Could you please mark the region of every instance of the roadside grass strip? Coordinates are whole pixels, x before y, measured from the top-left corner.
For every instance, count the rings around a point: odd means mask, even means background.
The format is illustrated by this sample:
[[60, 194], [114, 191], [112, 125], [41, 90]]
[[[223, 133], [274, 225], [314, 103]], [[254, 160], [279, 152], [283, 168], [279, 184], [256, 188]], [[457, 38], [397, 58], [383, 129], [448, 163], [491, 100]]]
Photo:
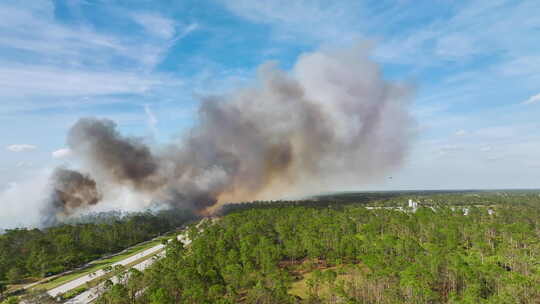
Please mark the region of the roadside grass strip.
[[57, 277], [49, 281], [44, 282], [34, 286], [30, 289], [41, 289], [50, 290], [69, 282], [84, 276], [103, 269], [113, 264], [135, 255], [143, 251], [160, 244], [165, 237], [161, 237], [142, 244], [136, 245], [127, 249], [116, 255], [89, 263], [88, 266], [74, 271], [62, 276]]

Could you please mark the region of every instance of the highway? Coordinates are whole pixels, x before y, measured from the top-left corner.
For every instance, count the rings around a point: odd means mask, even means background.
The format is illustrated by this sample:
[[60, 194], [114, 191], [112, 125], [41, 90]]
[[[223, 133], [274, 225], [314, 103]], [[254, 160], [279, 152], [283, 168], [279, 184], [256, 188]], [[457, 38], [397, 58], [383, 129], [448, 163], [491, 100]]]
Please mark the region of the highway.
[[[55, 297], [60, 294], [70, 291], [90, 281], [105, 275], [107, 272], [100, 270], [91, 275], [87, 275], [50, 290], [48, 292], [51, 296]], [[65, 302], [71, 304], [85, 304], [90, 303], [99, 297], [100, 291], [103, 287], [104, 282], [101, 284], [88, 290]], [[124, 266], [132, 263], [140, 259], [157, 253], [165, 247], [163, 244], [159, 244], [142, 252], [118, 262], [111, 266], [122, 265]], [[163, 251], [157, 254], [153, 258], [149, 258], [131, 267], [136, 269], [142, 271], [148, 267], [158, 259], [164, 256], [164, 252]], [[192, 243], [185, 234], [179, 234], [178, 239], [185, 245]], [[114, 277], [110, 279], [114, 284], [118, 283], [118, 277]]]
[[[85, 304], [90, 303], [98, 298], [100, 294], [100, 290], [102, 290], [104, 283], [102, 283], [97, 286], [89, 289], [64, 303], [69, 304]], [[163, 252], [158, 254], [153, 258], [148, 259], [132, 267], [138, 270], [142, 271], [148, 267], [164, 254]], [[110, 280], [115, 284], [119, 283], [118, 282], [118, 278], [113, 276]]]
[[[103, 270], [99, 270], [95, 272], [68, 282], [55, 288], [48, 291], [49, 295], [55, 297], [60, 294], [67, 292], [84, 284], [106, 274], [107, 272]], [[155, 246], [115, 263], [111, 265], [113, 267], [119, 265], [125, 266], [146, 256], [156, 253], [164, 248], [164, 244], [159, 244]]]

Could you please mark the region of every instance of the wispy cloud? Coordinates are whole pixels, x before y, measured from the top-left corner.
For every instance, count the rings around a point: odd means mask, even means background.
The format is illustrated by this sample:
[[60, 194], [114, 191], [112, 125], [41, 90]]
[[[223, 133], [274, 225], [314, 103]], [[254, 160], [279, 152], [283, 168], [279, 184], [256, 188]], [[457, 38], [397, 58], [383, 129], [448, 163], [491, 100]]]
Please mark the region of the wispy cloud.
[[176, 38], [176, 40], [186, 37], [186, 36], [200, 28], [200, 25], [197, 23], [191, 23], [184, 27], [179, 33]]
[[26, 144], [14, 144], [6, 147], [6, 149], [12, 152], [20, 152], [31, 151], [36, 149], [38, 148], [34, 145]]
[[448, 18], [442, 18], [427, 24], [420, 24], [417, 29], [406, 32], [400, 31], [389, 40], [383, 41], [378, 52], [382, 60], [402, 63], [429, 64], [442, 64], [447, 60], [467, 60], [477, 55], [486, 56], [506, 56], [510, 58], [518, 58], [535, 52], [539, 48], [532, 38], [538, 33], [539, 20], [536, 13], [540, 7], [540, 3], [536, 1], [525, 1], [517, 2], [509, 0], [495, 0], [493, 1], [473, 1], [466, 5], [460, 5], [453, 9], [454, 13]]
[[168, 39], [172, 38], [175, 34], [176, 30], [175, 28], [176, 24], [174, 20], [165, 17], [160, 15], [147, 13], [134, 13], [133, 16], [134, 21], [141, 25], [149, 34], [155, 35], [163, 39]]
[[51, 153], [52, 157], [56, 159], [62, 159], [71, 156], [72, 152], [69, 148], [62, 148], [57, 150], [56, 150]]
[[136, 57], [130, 55], [129, 45], [124, 44], [121, 38], [96, 32], [89, 27], [81, 26], [69, 26], [56, 21], [54, 15], [54, 7], [51, 1], [44, 1], [36, 1], [42, 4], [38, 6], [27, 6], [20, 3], [10, 5], [9, 1], [0, 4], [0, 17], [3, 21], [0, 25], [0, 46], [7, 49], [19, 50], [24, 52], [15, 56], [24, 56], [33, 61], [45, 62], [49, 64], [78, 65], [83, 61], [94, 64], [103, 64], [112, 59], [115, 55], [128, 56], [137, 61]]
[[529, 98], [526, 100], [522, 102], [522, 104], [526, 104], [526, 105], [535, 103], [540, 102], [540, 93], [535, 95], [534, 95]]
[[[48, 0], [34, 1], [32, 5], [16, 1], [7, 1], [0, 3], [0, 85], [0, 96], [4, 101], [2, 112], [11, 111], [39, 109], [45, 107], [43, 98], [57, 101], [47, 104], [66, 104], [70, 105], [100, 103], [99, 96], [144, 94], [153, 89], [162, 86], [175, 86], [180, 84], [179, 80], [172, 76], [154, 71], [155, 67], [163, 58], [169, 49], [175, 42], [177, 25], [173, 20], [156, 13], [135, 14], [124, 10], [115, 13], [119, 20], [126, 24], [132, 22], [140, 25], [140, 30], [130, 30], [129, 34], [112, 31], [103, 31], [82, 20], [78, 22], [62, 22], [57, 19], [53, 2]], [[72, 97], [86, 98], [85, 102], [80, 102]], [[72, 98], [70, 102], [60, 101], [67, 98]]]
[[347, 0], [331, 2], [319, 0], [280, 0], [274, 1], [228, 0], [220, 0], [230, 11], [248, 20], [258, 23], [271, 25], [274, 31], [274, 37], [280, 40], [294, 40], [298, 42], [307, 40], [313, 42], [350, 41], [360, 36], [358, 20], [358, 15], [361, 11], [361, 5], [356, 1]]
[[156, 126], [158, 122], [158, 120], [155, 115], [151, 109], [149, 104], [145, 104], [144, 106], [144, 110], [147, 117], [147, 123], [152, 132], [155, 137], [157, 134], [157, 128]]
[[63, 69], [55, 67], [27, 65], [9, 66], [3, 65], [0, 69], [0, 85], [3, 88], [0, 94], [4, 97], [18, 97], [22, 95], [26, 97], [43, 96], [75, 96], [104, 95], [128, 93], [140, 93], [144, 92], [154, 85], [159, 85], [162, 81], [156, 76], [137, 75], [136, 73], [129, 72], [107, 71], [99, 72], [86, 69]]

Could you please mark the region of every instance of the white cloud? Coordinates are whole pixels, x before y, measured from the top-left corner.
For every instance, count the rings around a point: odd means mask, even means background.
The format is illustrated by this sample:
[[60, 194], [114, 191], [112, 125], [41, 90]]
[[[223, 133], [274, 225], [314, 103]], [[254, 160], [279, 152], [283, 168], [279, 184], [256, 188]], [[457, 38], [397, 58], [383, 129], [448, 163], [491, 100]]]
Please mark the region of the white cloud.
[[175, 33], [175, 24], [174, 20], [165, 17], [160, 15], [154, 14], [142, 13], [138, 13], [133, 15], [133, 20], [139, 24], [148, 32], [162, 39], [169, 39], [173, 37]]
[[35, 145], [25, 144], [14, 144], [6, 147], [7, 150], [14, 152], [18, 152], [31, 151], [36, 149], [37, 148]]
[[62, 148], [52, 152], [52, 157], [56, 159], [61, 159], [66, 158], [71, 156], [72, 152], [69, 148]]
[[454, 133], [457, 136], [463, 136], [469, 133], [466, 130], [462, 129], [458, 130]]
[[532, 104], [540, 101], [540, 92], [539, 94], [531, 96], [531, 97], [526, 100], [521, 103], [523, 104]]

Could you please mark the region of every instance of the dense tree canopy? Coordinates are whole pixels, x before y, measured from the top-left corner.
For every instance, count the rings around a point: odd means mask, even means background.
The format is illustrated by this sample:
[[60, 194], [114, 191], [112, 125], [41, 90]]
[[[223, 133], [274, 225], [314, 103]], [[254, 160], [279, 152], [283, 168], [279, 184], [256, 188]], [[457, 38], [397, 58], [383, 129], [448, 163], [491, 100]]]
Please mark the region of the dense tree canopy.
[[[98, 303], [381, 303], [540, 303], [540, 199], [537, 193], [507, 197], [491, 194], [500, 199], [495, 202], [482, 195], [478, 196], [461, 194], [447, 199], [452, 204], [444, 203], [439, 195], [422, 197], [425, 204], [414, 212], [390, 208], [369, 209], [359, 205], [297, 204], [292, 206], [280, 203], [262, 203], [229, 209], [229, 214], [214, 222], [208, 221], [197, 229], [191, 228], [192, 244], [186, 249], [177, 241], [169, 245], [166, 256], [142, 274], [134, 275], [127, 283], [111, 286]], [[299, 284], [307, 289], [305, 296], [300, 297], [290, 290]], [[464, 208], [457, 205], [467, 205], [468, 214], [464, 216]], [[404, 199], [389, 198], [403, 205]], [[388, 205], [388, 199], [376, 204]]]
[[5, 280], [14, 282], [29, 276], [41, 277], [61, 272], [76, 267], [108, 253], [114, 253], [133, 245], [147, 240], [161, 233], [174, 229], [194, 217], [190, 212], [175, 210], [154, 214], [149, 212], [129, 215], [122, 217], [116, 216], [108, 217], [93, 223], [69, 224], [43, 229], [20, 229], [8, 230], [0, 236], [0, 281]]

